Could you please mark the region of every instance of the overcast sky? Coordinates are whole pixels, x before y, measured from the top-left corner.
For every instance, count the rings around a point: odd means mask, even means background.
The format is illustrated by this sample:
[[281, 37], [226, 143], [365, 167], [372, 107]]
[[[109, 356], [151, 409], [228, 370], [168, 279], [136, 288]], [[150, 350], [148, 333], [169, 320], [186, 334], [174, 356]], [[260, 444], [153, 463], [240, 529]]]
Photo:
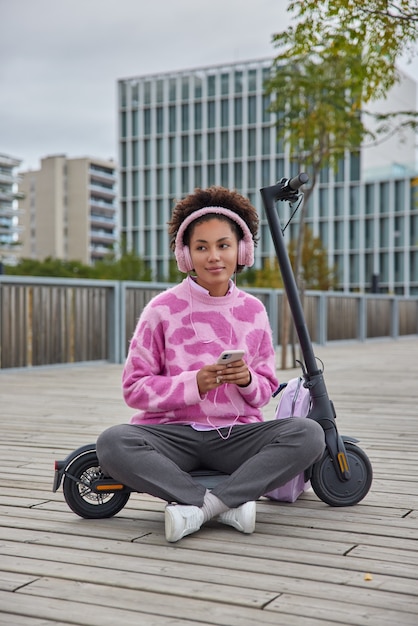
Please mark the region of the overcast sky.
[[[0, 152], [22, 159], [21, 170], [40, 167], [40, 158], [50, 154], [65, 153], [70, 157], [87, 156], [117, 159], [116, 82], [121, 78], [274, 56], [275, 50], [271, 42], [273, 33], [283, 30], [290, 22], [291, 17], [287, 12], [288, 0], [0, 0]], [[412, 65], [403, 67], [418, 81], [418, 60]]]

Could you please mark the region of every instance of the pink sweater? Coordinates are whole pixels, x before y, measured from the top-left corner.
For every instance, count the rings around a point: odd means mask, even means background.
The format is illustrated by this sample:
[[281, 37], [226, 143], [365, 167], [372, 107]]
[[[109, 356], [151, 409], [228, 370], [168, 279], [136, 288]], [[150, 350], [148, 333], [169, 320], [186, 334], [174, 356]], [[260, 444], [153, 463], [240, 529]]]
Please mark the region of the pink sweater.
[[[139, 411], [131, 418], [131, 423], [156, 424], [171, 423], [200, 425], [204, 427], [222, 427], [235, 423], [246, 423], [262, 421], [261, 407], [268, 403], [277, 385], [275, 370], [275, 356], [267, 314], [262, 302], [236, 287], [225, 297], [213, 297], [191, 285], [187, 277], [182, 283], [156, 296], [145, 308], [139, 320], [133, 336], [123, 373], [123, 392], [126, 403]], [[250, 369], [252, 380], [247, 387], [242, 388], [232, 384], [226, 384], [200, 397], [196, 376], [202, 366], [214, 363], [222, 351], [227, 349], [245, 349], [244, 359]]]

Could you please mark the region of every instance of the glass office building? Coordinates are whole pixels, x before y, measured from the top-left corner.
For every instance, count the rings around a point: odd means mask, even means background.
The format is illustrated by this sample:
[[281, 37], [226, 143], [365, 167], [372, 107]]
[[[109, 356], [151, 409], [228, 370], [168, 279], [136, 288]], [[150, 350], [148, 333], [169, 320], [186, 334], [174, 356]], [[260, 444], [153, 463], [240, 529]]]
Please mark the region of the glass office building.
[[[271, 68], [271, 59], [239, 63], [123, 79], [118, 81], [119, 151], [121, 212], [121, 232], [129, 249], [136, 251], [152, 267], [154, 280], [165, 280], [169, 275], [169, 260], [174, 258], [169, 248], [167, 224], [174, 202], [197, 188], [216, 184], [236, 189], [249, 198], [259, 211], [261, 220], [259, 244], [256, 249], [256, 266], [261, 267], [265, 259], [274, 257], [273, 245], [261, 204], [260, 188], [297, 173], [296, 165], [289, 160], [285, 145], [276, 138], [275, 116], [268, 112], [269, 98], [265, 95], [263, 86]], [[343, 290], [369, 291], [372, 284], [380, 291], [409, 295], [418, 293], [418, 187], [413, 168], [397, 164], [397, 169], [364, 181], [361, 169], [361, 156], [347, 154], [336, 173], [331, 170], [323, 171], [307, 208], [307, 223], [329, 251], [329, 264], [338, 268], [339, 287]], [[279, 209], [284, 224], [289, 216], [289, 205], [280, 202]], [[286, 231], [287, 240], [297, 235], [297, 219]]]

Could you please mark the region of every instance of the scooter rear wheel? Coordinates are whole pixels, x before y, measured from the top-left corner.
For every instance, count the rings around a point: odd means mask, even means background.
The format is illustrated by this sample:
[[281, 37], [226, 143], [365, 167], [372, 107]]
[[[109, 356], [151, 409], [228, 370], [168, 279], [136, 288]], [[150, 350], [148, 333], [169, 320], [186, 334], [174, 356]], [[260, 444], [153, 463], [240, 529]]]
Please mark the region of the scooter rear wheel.
[[342, 481], [339, 477], [336, 470], [334, 462], [327, 449], [321, 460], [315, 464], [312, 469], [311, 484], [313, 489], [316, 494], [322, 501], [331, 506], [351, 506], [356, 504], [366, 496], [370, 489], [373, 476], [373, 470], [369, 459], [365, 452], [358, 446], [350, 442], [345, 442], [346, 454], [351, 474], [350, 480]]
[[118, 513], [125, 505], [129, 499], [130, 493], [107, 492], [99, 493], [93, 492], [89, 486], [93, 481], [103, 477], [96, 453], [92, 451], [84, 454], [75, 460], [70, 466], [69, 471], [72, 477], [65, 475], [63, 482], [63, 491], [66, 502], [72, 511], [81, 517], [88, 519], [96, 519], [112, 517]]

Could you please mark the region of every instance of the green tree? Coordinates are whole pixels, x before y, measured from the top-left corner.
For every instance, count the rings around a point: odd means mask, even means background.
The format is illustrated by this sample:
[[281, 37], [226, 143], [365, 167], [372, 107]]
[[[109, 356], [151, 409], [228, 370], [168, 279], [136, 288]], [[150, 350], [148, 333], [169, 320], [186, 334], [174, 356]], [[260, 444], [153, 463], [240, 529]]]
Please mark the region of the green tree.
[[[310, 184], [305, 193], [305, 203], [301, 210], [300, 227], [296, 257], [296, 274], [299, 282], [306, 206], [322, 169], [329, 166], [336, 170], [347, 151], [356, 154], [366, 140], [375, 141], [406, 126], [417, 128], [417, 111], [400, 111], [384, 114], [373, 114], [366, 108], [372, 101], [385, 97], [387, 91], [398, 79], [396, 61], [407, 52], [412, 55], [418, 36], [418, 0], [325, 0], [295, 0], [289, 3], [288, 10], [294, 13], [295, 25], [273, 36], [273, 44], [279, 51], [273, 62], [272, 75], [265, 87], [272, 98], [271, 110], [277, 113], [277, 128], [279, 138], [283, 139], [299, 169], [305, 169], [309, 172]], [[370, 118], [376, 122], [372, 133], [369, 122]]]
[[[306, 227], [302, 255], [302, 261], [304, 285], [304, 289], [326, 291], [337, 288], [337, 278], [336, 267], [330, 267], [328, 263], [328, 254], [319, 237], [314, 237], [312, 230]], [[289, 244], [289, 256], [293, 267], [295, 266], [296, 258], [297, 244], [297, 240], [292, 240]]]
[[139, 281], [143, 281], [147, 282], [152, 280], [152, 271], [142, 258], [132, 251], [126, 251], [118, 258], [113, 254], [106, 257], [95, 264], [93, 270], [95, 278], [114, 280]]
[[[271, 95], [271, 111], [276, 113], [278, 138], [284, 142], [298, 170], [307, 170], [311, 181], [305, 192], [305, 200], [300, 210], [300, 224], [295, 253], [294, 269], [299, 289], [304, 285], [302, 254], [304, 241], [306, 208], [322, 170], [330, 166], [336, 171], [348, 151], [355, 156], [366, 141], [374, 142], [405, 126], [417, 128], [417, 111], [399, 111], [383, 115], [372, 114], [367, 107], [373, 101], [386, 96], [387, 91], [398, 79], [396, 61], [407, 52], [412, 56], [418, 36], [418, 21], [417, 0], [292, 0], [287, 7], [294, 15], [294, 25], [273, 36], [273, 45], [279, 50], [272, 66], [272, 74], [266, 85], [266, 93]], [[288, 336], [282, 331], [282, 367], [285, 367]], [[375, 123], [372, 133], [370, 121], [371, 117]]]
[[26, 258], [21, 258], [16, 266], [5, 266], [6, 273], [9, 275], [32, 276], [62, 277], [71, 278], [77, 277], [80, 278], [89, 278], [93, 277], [93, 268], [78, 261], [66, 261], [51, 257], [46, 257], [43, 261]]

